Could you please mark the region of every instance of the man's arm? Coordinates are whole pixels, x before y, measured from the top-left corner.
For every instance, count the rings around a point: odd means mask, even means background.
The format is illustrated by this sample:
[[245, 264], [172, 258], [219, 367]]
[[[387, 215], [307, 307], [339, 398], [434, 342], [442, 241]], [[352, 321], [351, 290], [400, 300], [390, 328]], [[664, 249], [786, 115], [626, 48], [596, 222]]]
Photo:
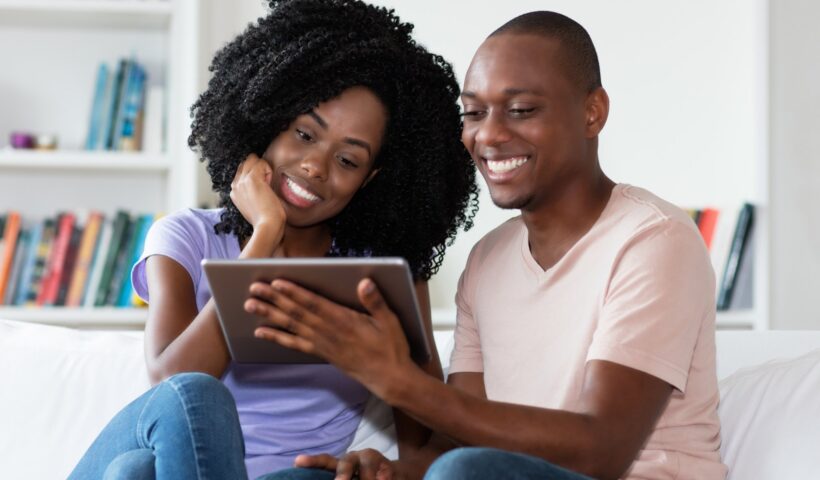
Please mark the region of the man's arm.
[[[256, 283], [251, 288], [252, 297], [245, 304], [247, 311], [263, 316], [273, 328], [261, 327], [255, 332], [258, 336], [304, 352], [321, 356], [343, 370], [389, 404], [402, 410], [433, 430], [460, 444], [488, 446], [527, 453], [544, 458], [556, 464], [599, 479], [617, 478], [626, 471], [647, 439], [671, 395], [673, 387], [663, 380], [637, 370], [603, 360], [587, 361], [577, 412], [561, 411], [490, 401], [477, 395], [445, 385], [425, 373], [410, 360], [409, 349], [396, 316], [389, 309], [372, 281], [364, 280], [359, 284], [359, 295], [370, 316], [353, 311], [286, 281], [276, 280], [272, 284]], [[477, 388], [475, 376], [464, 380]], [[356, 349], [338, 347], [355, 344]]]
[[[490, 401], [476, 394], [479, 389], [483, 391], [483, 376], [477, 373], [458, 373], [451, 375], [450, 387], [430, 382], [422, 374], [406, 372], [405, 382], [395, 382], [385, 394], [384, 399], [460, 445], [477, 445], [521, 452], [537, 456], [569, 469], [599, 479], [618, 478], [626, 471], [647, 439], [671, 395], [672, 387], [667, 383], [648, 374], [606, 361], [589, 361], [587, 368], [578, 412], [545, 409]], [[452, 388], [453, 384], [472, 385], [470, 389]]]

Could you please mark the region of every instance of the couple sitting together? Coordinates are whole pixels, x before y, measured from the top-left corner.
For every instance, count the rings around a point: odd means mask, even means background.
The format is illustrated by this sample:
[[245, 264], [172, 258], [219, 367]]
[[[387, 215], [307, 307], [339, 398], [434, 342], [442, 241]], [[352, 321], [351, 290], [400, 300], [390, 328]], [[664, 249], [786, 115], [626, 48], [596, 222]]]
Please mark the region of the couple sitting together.
[[[593, 43], [583, 26], [560, 14], [541, 10], [515, 17], [488, 36], [475, 53], [460, 89], [449, 62], [413, 41], [412, 28], [390, 11], [355, 0], [271, 0], [270, 12], [215, 54], [209, 86], [194, 105], [190, 143], [205, 163], [222, 208], [184, 211], [165, 217], [153, 226], [131, 277], [137, 293], [149, 303], [144, 354], [154, 387], [123, 409], [107, 425], [73, 471], [70, 479], [364, 479], [415, 478], [444, 479], [723, 479], [727, 471], [719, 457], [720, 434], [714, 336], [714, 274], [698, 230], [684, 212], [643, 189], [613, 182], [601, 170], [596, 149], [610, 109]], [[427, 329], [431, 331], [427, 283], [459, 229], [469, 228], [477, 208], [476, 167], [486, 181], [494, 204], [521, 212], [476, 243], [458, 285], [455, 343], [445, 384], [437, 354], [423, 366], [413, 363], [399, 323], [374, 282], [363, 278], [357, 291], [369, 314], [355, 312], [287, 282], [255, 283], [244, 306], [261, 319], [257, 337], [328, 360], [322, 365], [239, 364], [232, 362], [200, 263], [204, 259], [347, 256], [401, 256], [410, 264]], [[346, 452], [371, 394], [393, 407], [400, 457], [391, 461], [375, 450]]]

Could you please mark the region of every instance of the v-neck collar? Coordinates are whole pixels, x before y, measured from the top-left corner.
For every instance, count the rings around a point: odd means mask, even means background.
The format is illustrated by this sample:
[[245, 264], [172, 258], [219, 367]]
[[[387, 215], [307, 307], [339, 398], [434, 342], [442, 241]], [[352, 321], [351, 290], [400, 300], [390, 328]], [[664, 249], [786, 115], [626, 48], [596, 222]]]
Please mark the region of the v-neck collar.
[[523, 260], [528, 269], [533, 273], [537, 280], [541, 283], [547, 282], [556, 272], [561, 270], [565, 264], [575, 251], [583, 245], [595, 230], [597, 230], [603, 219], [607, 217], [612, 204], [616, 197], [626, 185], [619, 183], [614, 185], [610, 193], [610, 196], [605, 206], [594, 223], [570, 248], [563, 256], [550, 267], [545, 270], [541, 267], [535, 259], [530, 249], [529, 242], [529, 232], [522, 218], [522, 229], [520, 247]]

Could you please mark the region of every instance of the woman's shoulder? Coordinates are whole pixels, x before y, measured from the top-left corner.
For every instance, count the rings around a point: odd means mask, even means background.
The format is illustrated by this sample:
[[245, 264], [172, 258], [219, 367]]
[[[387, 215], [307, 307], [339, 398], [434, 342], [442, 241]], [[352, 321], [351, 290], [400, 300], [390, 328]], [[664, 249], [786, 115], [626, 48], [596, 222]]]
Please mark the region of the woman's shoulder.
[[187, 208], [172, 213], [160, 218], [157, 222], [158, 228], [164, 228], [181, 229], [187, 231], [192, 234], [208, 234], [214, 232], [214, 227], [220, 220], [223, 209], [205, 209]]

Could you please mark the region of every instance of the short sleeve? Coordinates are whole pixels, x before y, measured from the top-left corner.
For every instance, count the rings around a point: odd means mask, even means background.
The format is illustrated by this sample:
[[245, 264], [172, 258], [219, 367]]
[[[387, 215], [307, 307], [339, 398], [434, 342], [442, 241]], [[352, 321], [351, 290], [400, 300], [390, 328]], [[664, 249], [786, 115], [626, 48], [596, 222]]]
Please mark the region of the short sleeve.
[[145, 266], [147, 258], [153, 255], [161, 255], [169, 257], [181, 265], [189, 274], [195, 286], [201, 272], [200, 262], [203, 257], [204, 250], [202, 237], [196, 234], [196, 230], [190, 221], [181, 214], [177, 213], [163, 217], [155, 222], [150, 228], [145, 241], [143, 252], [131, 271], [132, 284], [137, 295], [146, 302], [149, 302], [149, 298]]
[[685, 391], [688, 375], [701, 327], [713, 328], [715, 311], [715, 281], [707, 251], [697, 230], [677, 220], [666, 219], [634, 236], [622, 249], [612, 269], [602, 308], [602, 312], [586, 360], [606, 360], [639, 370], [666, 381], [679, 391]]
[[478, 327], [472, 312], [472, 301], [475, 291], [474, 279], [479, 272], [473, 271], [478, 268], [475, 260], [477, 245], [471, 253], [468, 259], [467, 264], [460, 278], [455, 299], [457, 308], [456, 328], [454, 334], [454, 346], [450, 360], [449, 373], [468, 372], [483, 372], [484, 370]]

